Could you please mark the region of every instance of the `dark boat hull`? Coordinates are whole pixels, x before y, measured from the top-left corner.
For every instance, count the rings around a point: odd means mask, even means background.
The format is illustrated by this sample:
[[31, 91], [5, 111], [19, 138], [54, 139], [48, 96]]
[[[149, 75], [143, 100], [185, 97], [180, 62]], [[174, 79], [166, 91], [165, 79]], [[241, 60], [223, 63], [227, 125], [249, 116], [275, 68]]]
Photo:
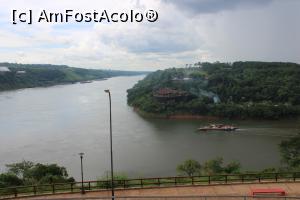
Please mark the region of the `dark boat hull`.
[[197, 130], [202, 131], [234, 131], [238, 129], [236, 128], [200, 128]]

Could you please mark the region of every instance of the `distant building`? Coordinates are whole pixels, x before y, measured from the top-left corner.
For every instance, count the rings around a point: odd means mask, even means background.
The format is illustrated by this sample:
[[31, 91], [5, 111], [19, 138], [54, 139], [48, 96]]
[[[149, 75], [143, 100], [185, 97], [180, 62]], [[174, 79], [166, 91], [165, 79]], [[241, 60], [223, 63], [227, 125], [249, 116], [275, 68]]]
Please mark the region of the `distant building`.
[[192, 80], [192, 78], [186, 77], [181, 78], [175, 77], [171, 79], [173, 80], [171, 81], [179, 81], [177, 82], [184, 81], [188, 81]]
[[4, 74], [2, 73], [10, 72], [9, 68], [5, 66], [0, 66], [0, 73], [1, 73]]
[[165, 87], [167, 88], [161, 88], [153, 92], [153, 96], [158, 99], [161, 100], [165, 101], [174, 100], [185, 100], [191, 98], [191, 96], [188, 92], [174, 89], [169, 88]]
[[163, 97], [161, 98], [168, 97], [174, 97], [186, 95], [186, 92], [181, 91], [169, 88], [162, 88], [158, 89], [158, 90], [154, 92], [154, 96], [157, 97]]
[[26, 71], [18, 71], [15, 73], [21, 75], [22, 74], [26, 74]]
[[214, 96], [213, 99], [214, 103], [220, 103], [220, 98], [218, 96]]

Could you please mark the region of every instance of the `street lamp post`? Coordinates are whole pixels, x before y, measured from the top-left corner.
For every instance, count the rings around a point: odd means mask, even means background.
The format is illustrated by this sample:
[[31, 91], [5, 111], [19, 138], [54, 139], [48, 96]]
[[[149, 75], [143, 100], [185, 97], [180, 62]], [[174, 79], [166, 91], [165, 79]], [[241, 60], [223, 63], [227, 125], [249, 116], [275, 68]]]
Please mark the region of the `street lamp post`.
[[85, 194], [84, 186], [83, 179], [83, 157], [84, 153], [79, 153], [81, 162], [81, 193], [84, 194]]
[[111, 157], [110, 155], [111, 159], [111, 188], [112, 186], [111, 192], [112, 196], [112, 200], [114, 200], [114, 182], [113, 165], [113, 157], [112, 140], [112, 120], [111, 103], [111, 95], [110, 90], [106, 89], [108, 90], [104, 90], [107, 94], [108, 92], [109, 97], [109, 101], [110, 115], [110, 151]]

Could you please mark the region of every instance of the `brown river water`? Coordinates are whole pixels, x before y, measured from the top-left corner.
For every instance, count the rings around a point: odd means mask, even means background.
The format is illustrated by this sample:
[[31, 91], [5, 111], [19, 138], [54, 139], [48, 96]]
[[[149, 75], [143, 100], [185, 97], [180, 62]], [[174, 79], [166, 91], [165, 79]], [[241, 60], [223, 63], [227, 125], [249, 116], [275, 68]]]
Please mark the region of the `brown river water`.
[[[106, 80], [83, 84], [62, 85], [44, 88], [33, 88], [4, 92], [0, 92], [0, 170], [5, 172], [5, 164], [25, 160], [46, 163], [57, 163], [66, 167], [71, 175], [79, 180], [80, 172], [80, 165], [79, 152], [84, 152], [84, 171], [85, 179], [92, 180], [105, 175], [110, 168], [109, 151], [109, 117], [108, 96], [103, 90], [109, 88], [112, 94], [113, 140], [114, 161], [115, 171], [125, 173], [131, 177], [138, 177], [169, 176], [176, 175], [176, 166], [181, 162], [187, 159], [195, 159], [201, 162], [221, 156], [224, 158], [225, 162], [236, 160], [240, 161], [244, 170], [257, 170], [269, 167], [276, 167], [280, 165], [280, 156], [278, 145], [282, 140], [300, 132], [300, 119], [294, 119], [275, 121], [251, 120], [236, 120], [232, 121], [220, 120], [146, 119], [140, 116], [126, 103], [126, 91], [145, 76], [132, 76], [130, 77], [117, 77]], [[211, 123], [228, 123], [238, 126], [240, 130], [233, 132], [197, 132], [196, 128]]]

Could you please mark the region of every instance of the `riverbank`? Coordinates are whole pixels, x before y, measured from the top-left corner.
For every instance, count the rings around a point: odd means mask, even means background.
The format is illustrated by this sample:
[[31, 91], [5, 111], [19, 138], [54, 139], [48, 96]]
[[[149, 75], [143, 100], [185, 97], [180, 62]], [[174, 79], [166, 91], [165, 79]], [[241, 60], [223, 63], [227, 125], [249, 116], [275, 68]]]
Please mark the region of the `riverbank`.
[[272, 119], [263, 119], [251, 117], [237, 117], [229, 118], [216, 116], [208, 115], [198, 115], [186, 113], [170, 114], [164, 114], [150, 113], [143, 111], [136, 107], [134, 107], [133, 110], [141, 116], [147, 118], [165, 119], [184, 120], [229, 120], [266, 120], [270, 121], [287, 120], [296, 120], [300, 119], [300, 117], [299, 116], [293, 117], [275, 118], [277, 119], [270, 118]]
[[169, 115], [167, 114], [163, 114], [149, 113], [142, 111], [139, 109], [135, 107], [136, 108], [133, 108], [134, 111], [143, 117], [151, 118], [168, 119], [188, 120], [216, 120], [220, 119], [220, 117], [214, 116], [196, 115], [184, 113], [180, 114], [173, 114]]

